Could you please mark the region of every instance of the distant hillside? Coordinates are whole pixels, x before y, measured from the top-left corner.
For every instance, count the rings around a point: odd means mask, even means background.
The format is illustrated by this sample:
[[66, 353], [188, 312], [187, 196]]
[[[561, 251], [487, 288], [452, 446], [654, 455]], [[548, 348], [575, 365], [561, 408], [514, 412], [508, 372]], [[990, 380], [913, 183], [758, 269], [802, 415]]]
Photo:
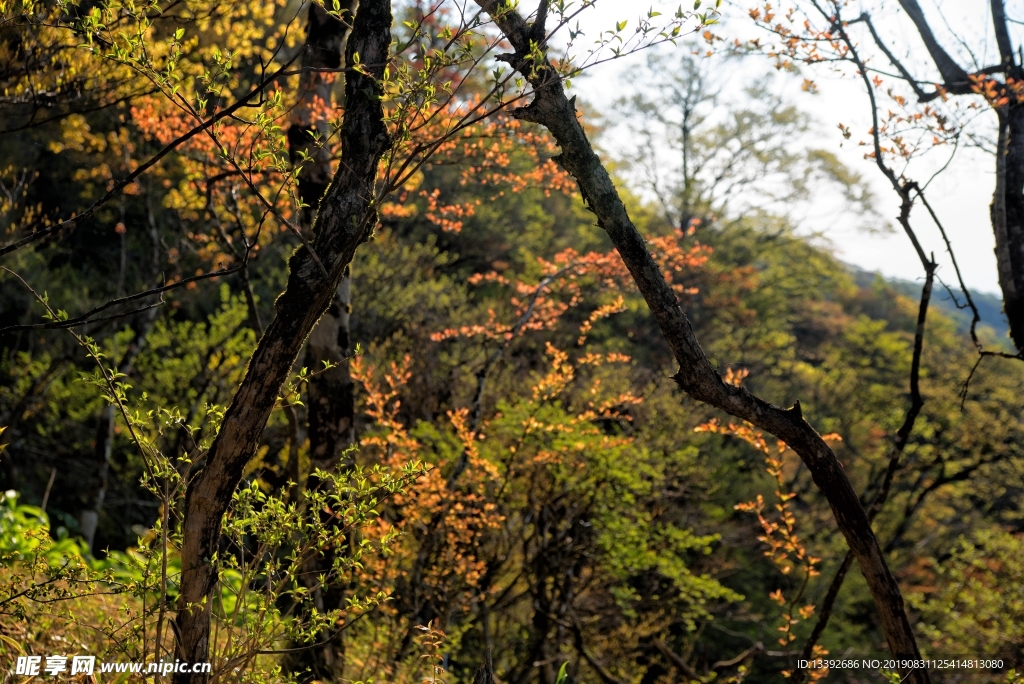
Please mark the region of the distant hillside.
[[[979, 325], [989, 327], [996, 339], [1003, 340], [1007, 338], [1008, 330], [1008, 323], [1003, 312], [1003, 305], [1001, 297], [994, 294], [971, 291], [972, 298], [979, 311], [981, 321]], [[958, 308], [946, 290], [937, 284], [932, 301], [944, 314], [956, 321], [959, 333], [969, 331], [972, 318], [971, 310]], [[907, 280], [884, 278], [879, 274], [850, 266], [858, 285], [862, 287], [870, 286], [876, 278], [880, 278], [899, 292], [915, 299], [920, 297], [922, 283]], [[966, 304], [960, 291], [954, 291], [962, 306]]]

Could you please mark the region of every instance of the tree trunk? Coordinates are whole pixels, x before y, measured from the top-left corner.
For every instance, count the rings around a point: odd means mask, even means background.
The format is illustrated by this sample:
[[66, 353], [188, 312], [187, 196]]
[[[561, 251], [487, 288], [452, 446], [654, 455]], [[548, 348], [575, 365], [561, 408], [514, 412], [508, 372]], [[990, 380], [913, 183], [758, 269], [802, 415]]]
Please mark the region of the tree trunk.
[[[607, 232], [646, 301], [680, 366], [675, 378], [682, 389], [692, 397], [732, 414], [778, 437], [797, 452], [810, 471], [814, 481], [829, 502], [838, 525], [858, 561], [875, 602], [886, 639], [894, 656], [917, 659], [920, 655], [904, 607], [899, 586], [890, 573], [862, 505], [839, 460], [817, 432], [803, 419], [799, 404], [787, 410], [768, 403], [744, 389], [725, 383], [709, 362], [677, 300], [647, 248], [645, 240], [633, 224], [607, 172], [589, 142], [577, 116], [574, 101], [567, 98], [562, 84], [551, 64], [537, 67], [530, 50], [546, 35], [543, 27], [529, 26], [516, 10], [495, 0], [475, 0], [493, 19], [517, 52], [500, 57], [529, 80], [536, 93], [531, 105], [514, 111], [515, 117], [543, 125], [551, 132], [563, 151], [556, 159], [575, 179], [588, 208], [596, 214], [599, 225]], [[927, 670], [912, 670], [903, 680], [915, 684], [928, 684]]]
[[1003, 294], [1004, 308], [1009, 324], [1011, 337], [1017, 349], [1024, 352], [1024, 104], [1012, 103], [1003, 110], [997, 110], [999, 121], [999, 133], [996, 165], [997, 173], [996, 187], [991, 208], [991, 220], [995, 236], [995, 248], [1000, 286]]
[[[310, 5], [302, 64], [304, 71], [300, 77], [300, 85], [292, 115], [292, 121], [287, 134], [290, 158], [293, 166], [302, 164], [298, 179], [298, 195], [305, 205], [303, 223], [306, 228], [312, 226], [320, 201], [329, 186], [332, 176], [330, 135], [331, 127], [327, 115], [331, 110], [334, 85], [340, 72], [321, 71], [339, 69], [342, 65], [349, 26], [328, 13], [322, 6], [314, 2]], [[355, 8], [355, 0], [346, 0], [340, 4], [340, 11], [350, 22]]]
[[[995, 235], [998, 275], [1011, 337], [1019, 352], [1024, 353], [1024, 103], [1019, 103], [1013, 89], [1000, 85], [1001, 94], [1008, 95], [1009, 103], [995, 109], [999, 122], [999, 137], [996, 162], [997, 180], [991, 210], [991, 224]], [[966, 72], [939, 44], [917, 0], [898, 0], [915, 25], [942, 79], [942, 91], [953, 94], [974, 94], [978, 86]], [[1024, 68], [1014, 61], [1014, 52], [1008, 27], [1004, 0], [990, 0], [990, 14], [1000, 56], [1000, 66], [988, 73], [1004, 72], [1007, 82], [1024, 78]]]
[[[327, 470], [337, 466], [341, 453], [354, 442], [354, 386], [349, 372], [351, 293], [351, 271], [347, 268], [334, 299], [310, 337], [306, 349], [305, 365], [314, 376], [309, 380], [307, 408], [309, 428], [311, 467]], [[331, 364], [330, 370], [325, 370], [325, 362]]]
[[[314, 223], [311, 247], [327, 271], [325, 275], [307, 247], [299, 248], [290, 259], [288, 287], [275, 303], [275, 316], [252, 355], [244, 378], [225, 414], [220, 429], [205, 459], [205, 465], [189, 484], [184, 507], [181, 584], [176, 622], [176, 658], [186, 663], [209, 662], [212, 595], [217, 583], [217, 566], [211, 559], [217, 554], [222, 520], [248, 460], [253, 456], [282, 387], [305, 340], [334, 297], [345, 269], [359, 244], [367, 240], [377, 219], [371, 204], [378, 164], [389, 143], [378, 83], [389, 56], [392, 17], [389, 0], [363, 0], [355, 19], [346, 54], [358, 53], [369, 75], [353, 72], [346, 82], [346, 105], [341, 134], [343, 160], [324, 197]], [[209, 681], [209, 675], [175, 673], [175, 684]]]
[[[304, 364], [313, 375], [309, 381], [307, 406], [312, 467], [326, 469], [334, 467], [340, 454], [353, 441], [354, 397], [347, 359], [350, 348], [350, 330], [351, 284], [350, 269], [346, 269], [333, 300], [308, 340]], [[330, 124], [326, 117], [332, 101], [336, 73], [312, 71], [304, 73], [293, 122], [287, 133], [292, 164], [302, 164], [298, 179], [299, 195], [306, 208], [303, 213], [303, 226], [311, 225], [332, 174], [330, 135]], [[345, 23], [328, 14], [319, 4], [310, 5], [303, 67], [313, 69], [334, 69], [340, 67], [349, 30]], [[352, 17], [357, 0], [347, 0], [341, 4], [342, 16]], [[325, 371], [325, 363], [333, 367]]]
[[[311, 469], [334, 470], [343, 450], [354, 441], [354, 388], [349, 371], [351, 284], [350, 268], [346, 268], [333, 300], [308, 338], [303, 364], [311, 373], [307, 388], [306, 410]], [[292, 164], [301, 164], [298, 180], [300, 198], [307, 207], [303, 212], [303, 229], [311, 225], [332, 174], [329, 113], [338, 73], [311, 71], [303, 75], [294, 120], [288, 135]], [[303, 67], [335, 69], [345, 64], [342, 59], [350, 26], [329, 14], [315, 2], [310, 7]], [[285, 662], [286, 669], [295, 672], [308, 668], [317, 678], [340, 679], [343, 674], [344, 650], [340, 634], [319, 648], [296, 651]], [[319, 611], [340, 608], [344, 603], [344, 588], [311, 586]], [[303, 574], [312, 580], [330, 571], [332, 557], [310, 560]], [[291, 475], [297, 485], [291, 493], [294, 500], [307, 485], [317, 486], [314, 477], [307, 483], [297, 467], [291, 467]], [[356, 0], [346, 0], [340, 6], [341, 14], [350, 22], [356, 6]]]
[[[102, 511], [107, 493], [113, 446], [115, 415], [114, 404], [107, 403], [101, 412], [98, 421], [96, 443], [94, 453], [98, 476], [98, 486], [91, 494], [92, 506], [79, 513], [80, 532], [87, 544], [90, 551], [95, 555], [94, 543], [100, 515]], [[160, 309], [155, 307], [145, 312], [138, 331], [128, 347], [117, 368], [119, 374], [128, 375], [131, 371], [136, 358], [144, 346], [148, 335], [159, 314]]]

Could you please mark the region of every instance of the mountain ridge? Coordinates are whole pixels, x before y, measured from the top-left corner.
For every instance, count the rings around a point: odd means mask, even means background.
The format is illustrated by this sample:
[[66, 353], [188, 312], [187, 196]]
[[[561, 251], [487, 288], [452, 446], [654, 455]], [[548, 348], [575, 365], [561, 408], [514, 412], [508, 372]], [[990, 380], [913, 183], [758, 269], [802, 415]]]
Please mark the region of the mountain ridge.
[[[988, 328], [997, 341], [1007, 340], [1009, 329], [1008, 322], [1003, 312], [1003, 304], [1001, 296], [995, 294], [971, 290], [971, 295], [980, 317], [979, 328]], [[955, 300], [947, 289], [938, 284], [933, 291], [932, 303], [941, 311], [956, 322], [958, 334], [969, 332], [973, 317], [961, 292], [954, 290]], [[899, 278], [888, 278], [878, 273], [847, 264], [859, 287], [870, 287], [876, 280], [881, 280], [901, 294], [916, 299], [920, 297], [922, 283]]]

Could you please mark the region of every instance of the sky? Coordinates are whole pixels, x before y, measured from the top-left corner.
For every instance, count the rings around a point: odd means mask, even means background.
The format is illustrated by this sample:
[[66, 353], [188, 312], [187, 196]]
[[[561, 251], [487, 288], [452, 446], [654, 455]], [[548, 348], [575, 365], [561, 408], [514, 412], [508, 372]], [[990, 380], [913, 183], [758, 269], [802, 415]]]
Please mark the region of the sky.
[[[993, 239], [988, 213], [994, 184], [994, 159], [982, 150], [960, 148], [946, 170], [932, 181], [926, 192], [950, 238], [966, 284], [975, 291], [999, 293]], [[870, 127], [870, 111], [863, 87], [857, 79], [832, 75], [823, 70], [806, 71], [798, 77], [776, 82], [791, 102], [807, 112], [816, 122], [806, 143], [836, 151], [840, 159], [869, 182], [877, 199], [877, 209], [896, 229], [899, 201], [886, 180], [856, 144], [844, 143], [837, 125], [842, 123], [865, 134]], [[857, 230], [840, 216], [843, 209], [837, 197], [815, 206], [805, 228], [822, 234], [839, 258], [866, 270], [879, 272], [887, 277], [915, 280], [923, 278], [922, 267], [907, 236], [901, 232], [880, 233]], [[942, 44], [969, 69], [972, 58], [945, 26], [953, 26], [973, 49], [976, 60], [991, 64], [995, 48], [986, 32], [988, 13], [972, 11], [989, 3], [961, 0], [922, 0]], [[901, 13], [895, 0], [852, 1], [848, 17], [870, 8], [877, 26], [902, 60], [918, 65], [921, 79], [928, 77], [927, 60], [913, 26]], [[580, 98], [603, 110], [632, 85], [630, 70], [646, 58], [641, 54], [595, 66], [586, 77], [573, 81], [573, 89]], [[629, 19], [631, 28], [648, 5], [625, 0], [602, 0], [579, 16], [579, 26], [590, 38], [621, 20]], [[926, 251], [935, 253], [941, 277], [949, 283], [955, 276], [940, 235], [922, 208], [916, 209], [911, 220]], [[753, 0], [735, 0], [723, 4], [724, 19], [715, 31], [722, 36], [748, 38], [759, 34], [744, 10]], [[730, 67], [729, 79], [763, 78], [771, 69], [769, 59], [749, 58]], [[933, 153], [910, 169], [909, 175], [923, 184], [950, 156]], [[604, 142], [609, 149], [629, 144], [628, 121], [610, 134], [616, 139]], [[803, 76], [813, 77], [819, 93], [809, 95], [798, 87]], [[652, 1], [649, 6], [666, 14], [674, 12], [679, 3]], [[991, 126], [995, 116], [989, 112], [980, 119], [979, 126]]]

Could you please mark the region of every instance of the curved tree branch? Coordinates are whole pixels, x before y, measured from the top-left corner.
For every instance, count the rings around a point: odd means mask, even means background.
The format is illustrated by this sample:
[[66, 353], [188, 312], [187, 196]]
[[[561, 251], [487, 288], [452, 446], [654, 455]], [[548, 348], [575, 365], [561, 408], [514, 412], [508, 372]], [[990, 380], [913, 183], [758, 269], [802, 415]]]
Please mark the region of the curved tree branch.
[[1017, 75], [1011, 72], [1015, 71], [1014, 52], [1008, 29], [1004, 0], [991, 0], [991, 9], [993, 26], [1000, 55], [1000, 60], [1004, 69], [1011, 75]]
[[953, 93], [957, 88], [970, 87], [970, 82], [967, 72], [952, 58], [938, 42], [917, 0], [899, 0], [899, 3], [915, 25], [932, 59], [942, 78], [945, 88]]
[[[687, 394], [749, 422], [781, 439], [798, 453], [808, 467], [818, 488], [826, 495], [837, 523], [858, 561], [874, 599], [884, 634], [894, 655], [918, 658], [919, 651], [905, 611], [899, 587], [889, 570], [859, 499], [837, 456], [803, 416], [798, 401], [790, 410], [777, 407], [743, 389], [725, 383], [709, 362], [675, 296], [650, 253], [644, 239], [631, 220], [613, 182], [592, 147], [578, 119], [573, 101], [567, 98], [560, 79], [550, 63], [536, 64], [531, 58], [530, 28], [516, 10], [495, 0], [475, 0], [497, 24], [516, 51], [502, 58], [533, 84], [537, 96], [529, 106], [514, 111], [516, 117], [546, 126], [563, 150], [556, 160], [577, 180], [583, 199], [613, 242], [653, 314], [680, 367], [674, 378]], [[919, 684], [930, 682], [926, 671], [909, 672], [906, 681]]]

